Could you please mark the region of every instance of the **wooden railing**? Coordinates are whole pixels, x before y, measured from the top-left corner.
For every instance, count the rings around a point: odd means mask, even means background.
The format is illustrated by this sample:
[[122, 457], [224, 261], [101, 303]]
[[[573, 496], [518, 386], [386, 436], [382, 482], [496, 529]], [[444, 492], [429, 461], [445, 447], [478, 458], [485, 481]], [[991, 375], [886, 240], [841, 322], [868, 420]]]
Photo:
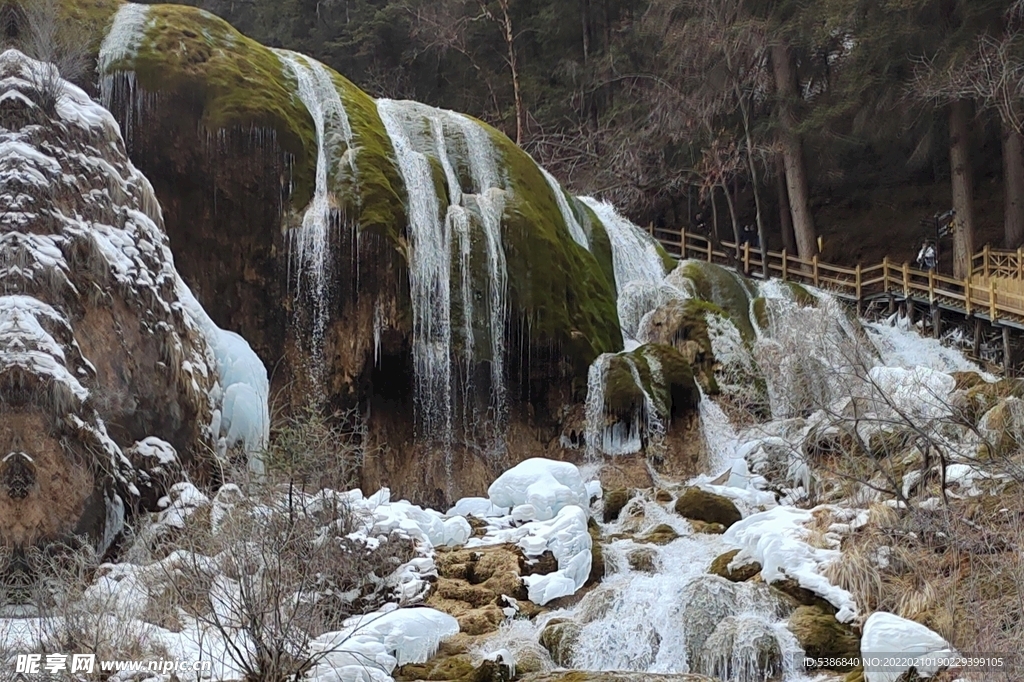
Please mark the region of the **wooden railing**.
[[971, 258], [971, 270], [973, 275], [980, 275], [986, 278], [993, 277], [1008, 278], [1024, 280], [1024, 249], [1011, 250], [991, 249], [987, 244], [983, 249]]
[[869, 299], [886, 295], [954, 309], [995, 322], [1024, 323], [1024, 286], [1000, 286], [1001, 277], [1024, 281], [1021, 271], [1024, 261], [1021, 252], [997, 251], [986, 248], [971, 260], [976, 267], [973, 278], [959, 279], [910, 267], [908, 263], [897, 264], [886, 258], [879, 265], [847, 267], [820, 261], [817, 256], [805, 260], [789, 253], [768, 251], [764, 261], [760, 249], [723, 241], [716, 245], [705, 236], [689, 232], [650, 228], [650, 232], [673, 256], [700, 260], [726, 266], [753, 277], [776, 277], [829, 290], [857, 302], [858, 308]]

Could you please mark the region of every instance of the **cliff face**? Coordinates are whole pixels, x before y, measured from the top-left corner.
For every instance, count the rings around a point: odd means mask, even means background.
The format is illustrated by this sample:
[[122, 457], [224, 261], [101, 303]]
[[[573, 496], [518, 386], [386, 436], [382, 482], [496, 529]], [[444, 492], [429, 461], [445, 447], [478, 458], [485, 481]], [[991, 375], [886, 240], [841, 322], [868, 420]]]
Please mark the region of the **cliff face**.
[[16, 547], [51, 541], [72, 533], [89, 535], [102, 550], [119, 530], [125, 509], [141, 503], [140, 487], [151, 479], [129, 459], [137, 442], [158, 435], [148, 442], [189, 464], [213, 444], [211, 393], [217, 379], [215, 360], [198, 326], [183, 306], [158, 204], [149, 183], [128, 161], [115, 120], [81, 90], [54, 77], [49, 67], [12, 50], [0, 55], [0, 276], [3, 283], [0, 310], [0, 543]]

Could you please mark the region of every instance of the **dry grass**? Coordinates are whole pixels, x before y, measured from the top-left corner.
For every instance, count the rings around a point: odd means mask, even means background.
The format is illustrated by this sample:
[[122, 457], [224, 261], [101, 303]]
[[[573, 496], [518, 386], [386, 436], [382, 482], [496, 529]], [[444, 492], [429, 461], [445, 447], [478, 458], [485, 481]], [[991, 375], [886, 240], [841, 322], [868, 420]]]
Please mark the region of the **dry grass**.
[[[931, 627], [964, 653], [1008, 654], [1024, 647], [1024, 561], [1020, 548], [1024, 545], [1024, 501], [1018, 495], [1005, 493], [985, 502], [952, 500], [949, 509], [930, 513], [899, 511], [884, 505], [872, 506], [869, 524], [844, 542], [842, 560], [829, 567], [826, 577], [854, 594], [866, 614], [874, 610], [886, 610]], [[978, 511], [982, 506], [1001, 510], [982, 516]], [[887, 565], [880, 566], [877, 558], [881, 550], [886, 556]]]

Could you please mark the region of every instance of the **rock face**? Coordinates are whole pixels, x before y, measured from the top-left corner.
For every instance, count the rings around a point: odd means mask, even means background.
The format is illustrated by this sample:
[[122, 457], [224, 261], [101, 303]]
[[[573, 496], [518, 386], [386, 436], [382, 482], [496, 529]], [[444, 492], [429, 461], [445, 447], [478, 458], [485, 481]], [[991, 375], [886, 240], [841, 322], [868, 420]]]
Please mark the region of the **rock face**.
[[[615, 302], [616, 274], [608, 228], [592, 207], [571, 196], [502, 134], [475, 119], [409, 102], [375, 101], [338, 74], [309, 58], [259, 45], [209, 13], [188, 7], [63, 0], [70, 14], [96, 30], [101, 98], [128, 131], [130, 156], [149, 175], [164, 206], [168, 233], [185, 278], [217, 324], [240, 331], [274, 373], [275, 384], [295, 408], [307, 403], [370, 413], [367, 441], [382, 452], [364, 471], [364, 484], [373, 487], [385, 477], [396, 493], [430, 501], [452, 498], [498, 472], [505, 454], [560, 456], [561, 407], [581, 400], [588, 366], [601, 353], [620, 349], [622, 341]], [[464, 473], [455, 491], [446, 473], [456, 468]], [[672, 261], [656, 257], [659, 277]]]
[[685, 518], [710, 523], [717, 523], [727, 528], [742, 519], [742, 515], [731, 501], [724, 497], [695, 488], [689, 488], [677, 499], [674, 508], [676, 512]]
[[159, 205], [147, 180], [129, 161], [115, 120], [80, 89], [58, 80], [56, 95], [45, 86], [49, 67], [12, 50], [0, 54], [0, 275], [5, 285], [0, 301], [0, 459], [0, 541], [17, 549], [58, 539], [72, 533], [88, 535], [102, 552], [120, 530], [125, 509], [140, 503], [140, 485], [155, 496], [180, 463], [197, 466], [200, 452], [213, 445], [211, 392], [217, 380], [216, 360], [201, 330], [188, 311], [164, 233]]

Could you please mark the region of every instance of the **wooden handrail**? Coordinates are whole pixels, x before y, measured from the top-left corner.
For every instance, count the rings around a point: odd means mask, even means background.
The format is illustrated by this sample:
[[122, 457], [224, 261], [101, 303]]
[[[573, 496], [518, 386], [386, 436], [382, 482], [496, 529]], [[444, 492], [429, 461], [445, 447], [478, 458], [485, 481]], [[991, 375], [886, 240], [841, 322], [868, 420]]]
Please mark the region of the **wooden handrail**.
[[1024, 248], [1013, 250], [997, 250], [987, 246], [969, 258], [970, 273], [984, 274], [987, 291], [981, 292], [971, 278], [958, 279], [932, 271], [919, 270], [904, 262], [897, 268], [886, 255], [880, 264], [850, 267], [821, 261], [816, 255], [807, 260], [784, 250], [763, 252], [747, 243], [719, 242], [720, 251], [708, 237], [690, 232], [648, 226], [648, 232], [664, 245], [678, 251], [681, 258], [696, 258], [728, 267], [734, 267], [749, 275], [756, 270], [764, 276], [779, 276], [785, 281], [803, 282], [834, 290], [861, 303], [869, 296], [887, 293], [897, 293], [908, 299], [916, 298], [933, 306], [947, 303], [962, 304], [968, 317], [981, 309], [994, 322], [1000, 318], [1013, 317], [1019, 322], [1024, 322], [1024, 295], [1010, 291], [998, 292], [996, 279], [1000, 276], [1024, 281]]

